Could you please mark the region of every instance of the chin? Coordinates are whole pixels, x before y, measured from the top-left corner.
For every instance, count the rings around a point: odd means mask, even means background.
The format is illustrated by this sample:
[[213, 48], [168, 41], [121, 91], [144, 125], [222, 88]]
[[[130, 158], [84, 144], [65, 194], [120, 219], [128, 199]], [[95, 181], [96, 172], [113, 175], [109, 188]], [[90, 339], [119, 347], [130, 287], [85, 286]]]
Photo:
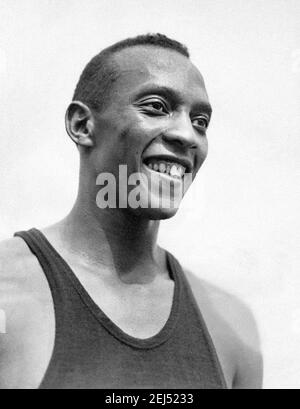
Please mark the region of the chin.
[[154, 214], [152, 220], [164, 220], [169, 219], [175, 216], [178, 210], [179, 209], [160, 209], [160, 212], [156, 214]]
[[178, 209], [149, 209], [152, 211], [150, 215], [147, 217], [152, 220], [165, 220], [171, 218], [177, 214]]
[[145, 219], [150, 220], [165, 220], [171, 218], [176, 215], [177, 211], [178, 211], [178, 207], [170, 208], [161, 208], [163, 207], [157, 208], [150, 207], [146, 208], [142, 208], [132, 209], [131, 210], [134, 214], [136, 217]]

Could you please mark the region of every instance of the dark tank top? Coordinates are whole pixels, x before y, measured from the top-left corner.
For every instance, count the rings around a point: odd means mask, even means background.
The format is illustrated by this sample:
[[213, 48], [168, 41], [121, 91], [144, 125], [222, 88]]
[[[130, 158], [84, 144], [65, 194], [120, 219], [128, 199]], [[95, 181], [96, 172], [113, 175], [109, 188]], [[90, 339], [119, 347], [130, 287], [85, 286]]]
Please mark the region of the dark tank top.
[[138, 339], [127, 334], [111, 321], [105, 313], [96, 305], [68, 265], [39, 230], [32, 229], [26, 232], [19, 232], [14, 235], [22, 237], [38, 260], [47, 278], [52, 295], [54, 306], [56, 327], [54, 348], [50, 362], [40, 387], [42, 389], [78, 389], [82, 388], [113, 389], [135, 388], [180, 389], [226, 389], [226, 383], [211, 338], [184, 274], [177, 260], [167, 251], [167, 260], [170, 277], [175, 282], [172, 308], [166, 324], [158, 334], [148, 339]]

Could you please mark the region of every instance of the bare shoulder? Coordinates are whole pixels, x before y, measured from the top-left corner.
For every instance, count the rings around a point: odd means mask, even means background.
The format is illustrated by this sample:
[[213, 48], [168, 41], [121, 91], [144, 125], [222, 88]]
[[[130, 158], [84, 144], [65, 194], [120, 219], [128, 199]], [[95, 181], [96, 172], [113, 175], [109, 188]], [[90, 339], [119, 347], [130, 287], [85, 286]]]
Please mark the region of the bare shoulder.
[[8, 327], [11, 329], [10, 333], [14, 333], [17, 325], [24, 323], [24, 314], [28, 315], [28, 309], [34, 307], [40, 300], [43, 295], [41, 289], [43, 282], [39, 273], [41, 268], [36, 258], [31, 252], [25, 242], [20, 237], [16, 237], [0, 242], [0, 310], [5, 312], [6, 319]]
[[19, 237], [14, 237], [0, 242], [0, 279], [5, 279], [3, 278], [8, 277], [12, 278], [14, 272], [18, 270], [23, 268], [24, 265], [29, 262], [33, 259], [32, 254], [29, 249], [24, 240]]
[[[22, 310], [25, 311], [24, 307], [35, 305], [37, 303], [43, 303], [49, 294], [49, 290], [40, 265], [36, 257], [31, 252], [24, 240], [18, 237], [15, 237], [10, 239], [0, 242], [0, 309], [5, 310], [15, 317], [20, 316]], [[18, 310], [20, 314], [14, 313]]]
[[[15, 237], [10, 239], [0, 242], [0, 280], [1, 284], [0, 289], [0, 300], [3, 300], [6, 295], [18, 294], [18, 291], [21, 290], [22, 294], [33, 293], [37, 292], [38, 295], [40, 289], [39, 286], [40, 280], [33, 280], [40, 276], [41, 267], [36, 257], [31, 252], [27, 245], [21, 237]], [[33, 286], [33, 282], [37, 284]]]
[[228, 386], [235, 388], [262, 388], [262, 358], [259, 335], [257, 325], [253, 314], [250, 308], [237, 297], [198, 277], [186, 269], [185, 272], [186, 276], [214, 343]]
[[24, 352], [33, 347], [32, 338], [32, 334], [36, 334], [38, 330], [37, 321], [43, 322], [43, 318], [51, 307], [48, 287], [41, 272], [41, 268], [36, 258], [31, 252], [26, 244], [21, 238], [17, 237], [0, 242], [0, 319], [0, 388], [16, 388], [20, 385], [27, 385], [23, 378], [29, 377], [26, 371], [27, 366]]

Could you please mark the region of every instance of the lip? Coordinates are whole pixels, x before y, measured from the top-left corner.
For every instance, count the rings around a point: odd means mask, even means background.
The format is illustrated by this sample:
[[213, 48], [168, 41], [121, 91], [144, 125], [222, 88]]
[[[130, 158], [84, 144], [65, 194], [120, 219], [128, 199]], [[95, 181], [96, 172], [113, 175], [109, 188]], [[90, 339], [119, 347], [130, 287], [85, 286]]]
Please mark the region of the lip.
[[192, 171], [193, 165], [191, 161], [189, 159], [181, 157], [170, 155], [162, 154], [160, 155], [152, 155], [146, 156], [142, 158], [144, 164], [150, 160], [150, 159], [154, 159], [158, 161], [173, 162], [178, 164], [182, 166], [186, 169], [186, 173], [190, 173]]
[[151, 169], [145, 164], [143, 162], [143, 168], [144, 168], [146, 172], [154, 173], [157, 176], [163, 179], [165, 178], [174, 183], [182, 183], [183, 179], [182, 177], [180, 178], [175, 178], [165, 173], [161, 173]]

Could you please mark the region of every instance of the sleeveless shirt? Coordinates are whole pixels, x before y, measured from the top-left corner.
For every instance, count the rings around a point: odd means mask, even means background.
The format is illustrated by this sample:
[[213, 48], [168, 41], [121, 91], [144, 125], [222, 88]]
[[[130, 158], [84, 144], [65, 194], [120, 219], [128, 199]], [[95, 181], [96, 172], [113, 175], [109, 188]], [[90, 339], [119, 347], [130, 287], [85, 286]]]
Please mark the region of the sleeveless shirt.
[[55, 315], [55, 340], [50, 362], [40, 386], [41, 389], [122, 389], [129, 388], [186, 389], [226, 389], [226, 382], [211, 338], [185, 275], [179, 263], [170, 253], [166, 251], [169, 274], [174, 283], [174, 291], [172, 307], [168, 320], [160, 332], [151, 338], [143, 339], [136, 338], [125, 333], [115, 324], [110, 319], [91, 298], [70, 267], [40, 231], [36, 229], [14, 233], [25, 241], [31, 251], [37, 258], [44, 272], [51, 291]]

